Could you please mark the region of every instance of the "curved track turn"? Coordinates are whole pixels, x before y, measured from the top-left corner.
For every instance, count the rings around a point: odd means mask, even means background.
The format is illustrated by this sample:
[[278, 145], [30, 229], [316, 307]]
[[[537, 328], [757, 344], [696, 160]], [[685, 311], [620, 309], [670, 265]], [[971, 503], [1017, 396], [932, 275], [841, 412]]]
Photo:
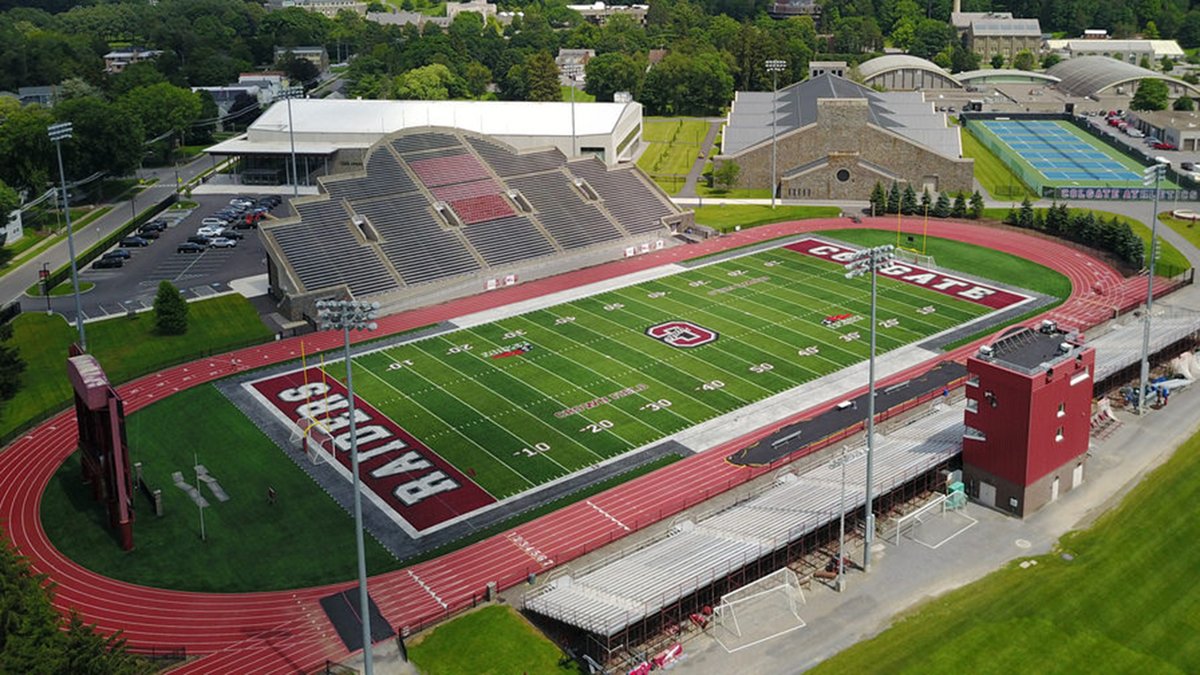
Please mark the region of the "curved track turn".
[[[41, 497], [54, 472], [76, 447], [76, 426], [70, 410], [41, 425], [0, 452], [0, 521], [22, 554], [57, 584], [56, 605], [74, 608], [105, 631], [122, 629], [130, 644], [139, 647], [186, 648], [189, 655], [204, 655], [180, 669], [193, 672], [295, 672], [347, 654], [316, 600], [354, 582], [288, 591], [239, 594], [193, 593], [149, 588], [100, 576], [67, 559], [50, 543], [38, 517]], [[468, 605], [493, 581], [503, 589], [523, 581], [530, 572], [544, 572], [774, 468], [744, 469], [725, 463], [725, 456], [781, 425], [820, 411], [827, 403], [706, 452], [688, 458], [578, 503], [437, 559], [372, 578], [370, 591], [385, 618], [396, 628], [416, 628]], [[874, 218], [857, 225], [843, 218], [768, 225], [700, 244], [685, 246], [383, 318], [377, 337], [641, 270], [786, 235], [831, 229], [862, 228], [894, 230], [894, 221]], [[1120, 275], [1100, 260], [1067, 245], [1015, 232], [976, 225], [939, 222], [929, 224], [928, 234], [1008, 252], [1059, 271], [1070, 279], [1073, 290], [1066, 302], [1051, 314], [1072, 319], [1070, 325], [1085, 329], [1107, 317], [1109, 297], [1125, 285]], [[251, 368], [299, 358], [299, 338], [245, 349], [166, 370], [119, 387], [129, 414], [176, 392]], [[340, 333], [318, 333], [303, 337], [309, 353], [341, 345]], [[903, 380], [933, 366], [933, 361], [893, 376], [889, 381]], [[936, 359], [963, 357], [976, 347], [970, 344]], [[546, 553], [554, 565], [542, 566], [530, 552]]]

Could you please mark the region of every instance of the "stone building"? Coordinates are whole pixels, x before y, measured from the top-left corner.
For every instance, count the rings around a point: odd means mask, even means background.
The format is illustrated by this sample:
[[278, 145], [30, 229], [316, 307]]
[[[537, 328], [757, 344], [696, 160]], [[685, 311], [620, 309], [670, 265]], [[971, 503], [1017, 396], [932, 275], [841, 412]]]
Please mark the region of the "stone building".
[[713, 159], [718, 166], [732, 160], [741, 168], [737, 188], [769, 188], [772, 183], [772, 120], [774, 116], [778, 196], [785, 199], [867, 199], [876, 182], [910, 184], [918, 191], [971, 191], [973, 187], [973, 160], [962, 158], [959, 128], [947, 126], [945, 117], [919, 92], [881, 93], [840, 77], [825, 75], [773, 92], [737, 92], [723, 135], [721, 153]]

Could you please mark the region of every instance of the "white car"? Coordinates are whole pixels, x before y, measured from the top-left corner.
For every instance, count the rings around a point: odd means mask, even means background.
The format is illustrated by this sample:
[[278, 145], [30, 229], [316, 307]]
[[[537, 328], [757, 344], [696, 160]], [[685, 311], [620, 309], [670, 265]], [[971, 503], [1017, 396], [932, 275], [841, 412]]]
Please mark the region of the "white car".
[[220, 237], [210, 240], [209, 245], [212, 248], [234, 248], [237, 244], [236, 240]]
[[230, 223], [224, 219], [213, 217], [206, 217], [201, 221], [201, 225], [204, 226], [227, 227]]
[[196, 234], [199, 236], [210, 237], [217, 237], [224, 230], [226, 226], [222, 224], [220, 225], [209, 225], [207, 224], [198, 229]]

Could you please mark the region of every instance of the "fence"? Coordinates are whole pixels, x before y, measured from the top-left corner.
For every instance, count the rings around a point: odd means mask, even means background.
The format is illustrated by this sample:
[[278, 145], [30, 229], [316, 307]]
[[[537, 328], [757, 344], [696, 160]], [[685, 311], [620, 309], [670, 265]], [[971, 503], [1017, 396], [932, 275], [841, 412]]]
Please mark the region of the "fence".
[[181, 663], [187, 659], [186, 647], [181, 646], [171, 648], [151, 647], [147, 648], [127, 647], [126, 651], [130, 654], [136, 656], [141, 659], [160, 665], [160, 669], [164, 669], [175, 663]]
[[[1052, 187], [1044, 183], [1042, 175], [1025, 162], [1003, 141], [974, 117], [963, 116], [962, 120], [965, 129], [969, 132], [986, 148], [1002, 161], [1005, 165], [1023, 184], [1036, 194], [1045, 196], [1047, 189], [1053, 191]], [[1012, 186], [1005, 190], [1006, 195], [997, 194], [996, 196], [1013, 196], [1023, 194], [1017, 186]]]

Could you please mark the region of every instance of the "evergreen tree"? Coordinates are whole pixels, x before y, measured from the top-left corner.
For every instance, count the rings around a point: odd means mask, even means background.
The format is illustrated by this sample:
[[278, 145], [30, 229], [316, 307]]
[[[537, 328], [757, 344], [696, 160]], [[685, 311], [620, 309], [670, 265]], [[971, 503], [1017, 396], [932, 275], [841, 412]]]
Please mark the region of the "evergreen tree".
[[887, 195], [881, 184], [877, 181], [874, 186], [870, 195], [871, 211], [872, 215], [879, 215], [886, 212], [887, 202]]
[[967, 205], [964, 193], [960, 192], [956, 194], [951, 211], [951, 216], [955, 218], [964, 218], [967, 214]]
[[1021, 205], [1017, 220], [1017, 226], [1024, 228], [1032, 228], [1034, 225], [1034, 211], [1032, 203], [1027, 195]]
[[888, 194], [886, 209], [886, 213], [891, 214], [898, 213], [900, 209], [901, 195], [898, 183], [893, 183]]
[[922, 193], [920, 203], [920, 214], [929, 215], [930, 213], [932, 201], [930, 194], [928, 190], [923, 190]]
[[978, 190], [975, 190], [970, 199], [970, 206], [969, 217], [976, 220], [980, 219], [984, 216], [985, 206], [984, 199]]
[[187, 332], [188, 326], [188, 306], [178, 289], [168, 281], [164, 280], [159, 285], [153, 306], [155, 317], [155, 330], [161, 335], [181, 335]]
[[1045, 212], [1042, 210], [1034, 210], [1033, 219], [1033, 229], [1040, 231], [1044, 231], [1045, 227]]
[[938, 197], [933, 207], [932, 214], [936, 217], [941, 218], [945, 218], [949, 216], [951, 212], [951, 201], [949, 197], [945, 192], [941, 192]]
[[911, 184], [907, 184], [904, 190], [901, 205], [901, 210], [904, 215], [911, 215], [917, 212], [918, 207], [916, 194]]
[[[5, 344], [0, 344], [0, 401], [10, 400], [19, 390], [21, 383], [21, 374], [25, 371], [26, 365], [16, 348]], [[0, 329], [0, 342], [6, 341], [12, 337], [12, 324], [4, 324]]]
[[1019, 219], [1018, 213], [1015, 208], [1010, 208], [1005, 217], [1003, 221], [1006, 224], [1015, 226], [1018, 225]]

